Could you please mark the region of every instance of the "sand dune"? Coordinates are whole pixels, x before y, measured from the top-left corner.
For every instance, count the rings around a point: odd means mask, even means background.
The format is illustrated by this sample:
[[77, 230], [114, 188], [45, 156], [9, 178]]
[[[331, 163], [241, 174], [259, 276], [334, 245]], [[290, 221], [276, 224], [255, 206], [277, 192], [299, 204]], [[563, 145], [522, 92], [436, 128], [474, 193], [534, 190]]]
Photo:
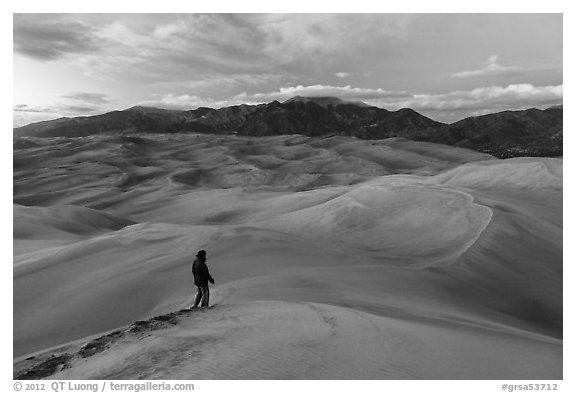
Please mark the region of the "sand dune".
[[[92, 341], [90, 345], [72, 345], [67, 347], [66, 367], [61, 371], [47, 377], [61, 379], [266, 379], [439, 379], [475, 378], [480, 374], [491, 379], [520, 379], [529, 373], [534, 379], [561, 378], [561, 352], [558, 340], [535, 336], [512, 335], [505, 331], [479, 329], [467, 326], [390, 318], [347, 308], [307, 302], [291, 303], [275, 301], [245, 303], [233, 306], [220, 306], [207, 312], [192, 312], [173, 327], [158, 329], [136, 325]], [[538, 359], [524, 356], [527, 351], [538, 353]]]
[[53, 237], [55, 238], [65, 236], [88, 236], [103, 231], [114, 231], [136, 223], [129, 220], [114, 216], [95, 210], [78, 206], [29, 207], [14, 205], [14, 237], [18, 239], [48, 238]]
[[354, 188], [350, 191], [327, 202], [308, 208], [275, 217], [266, 227], [307, 237], [335, 241], [365, 250], [386, 252], [387, 257], [410, 258], [411, 262], [417, 262], [419, 257], [424, 257], [429, 265], [436, 260], [463, 253], [477, 238], [489, 222], [491, 215], [491, 209], [473, 203], [473, 197], [468, 194], [422, 184], [420, 178], [409, 176], [389, 176]]
[[515, 158], [506, 160], [505, 163], [494, 161], [483, 161], [461, 166], [455, 169], [447, 171], [436, 178], [442, 183], [461, 187], [470, 187], [478, 189], [508, 189], [516, 191], [527, 189], [538, 191], [562, 191], [562, 160], [549, 158]]
[[[260, 138], [175, 135], [121, 138], [101, 137], [36, 140], [15, 145], [14, 163], [14, 341], [15, 371], [35, 361], [21, 361], [32, 353], [79, 340], [191, 305], [193, 291], [189, 265], [198, 248], [207, 248], [210, 268], [216, 280], [211, 299], [219, 305], [205, 313], [190, 313], [172, 328], [153, 331], [150, 336], [124, 336], [95, 356], [71, 359], [70, 368], [54, 373], [53, 378], [171, 378], [419, 379], [553, 379], [562, 377], [562, 159], [496, 159], [463, 149], [402, 140], [366, 141], [340, 137], [314, 138], [291, 136]], [[64, 346], [56, 352], [75, 350]]]

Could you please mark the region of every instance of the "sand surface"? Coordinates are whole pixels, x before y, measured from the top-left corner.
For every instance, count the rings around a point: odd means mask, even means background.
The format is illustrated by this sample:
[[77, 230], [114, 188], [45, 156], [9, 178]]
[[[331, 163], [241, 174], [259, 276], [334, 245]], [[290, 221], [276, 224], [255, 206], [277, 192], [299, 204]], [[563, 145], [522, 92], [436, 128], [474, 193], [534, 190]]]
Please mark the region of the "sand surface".
[[[464, 149], [397, 139], [369, 141], [341, 137], [313, 138], [290, 136], [258, 138], [200, 135], [31, 139], [14, 141], [14, 345], [15, 371], [25, 369], [52, 352], [73, 351], [69, 346], [146, 319], [190, 306], [194, 292], [190, 269], [195, 252], [202, 247], [208, 251], [208, 265], [217, 282], [211, 289], [212, 310], [184, 314], [176, 325], [142, 334], [124, 336], [91, 357], [75, 357], [49, 377], [59, 379], [121, 378], [204, 379], [562, 379], [562, 159], [532, 158], [500, 160]], [[34, 352], [35, 360], [22, 361]]]

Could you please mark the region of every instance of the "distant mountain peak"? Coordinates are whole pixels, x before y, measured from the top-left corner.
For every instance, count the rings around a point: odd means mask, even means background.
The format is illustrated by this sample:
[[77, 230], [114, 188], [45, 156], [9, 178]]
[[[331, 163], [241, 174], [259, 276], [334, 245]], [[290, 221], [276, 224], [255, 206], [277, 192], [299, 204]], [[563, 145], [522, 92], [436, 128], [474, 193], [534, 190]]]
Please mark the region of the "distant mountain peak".
[[149, 106], [137, 105], [124, 110], [127, 111], [133, 111], [151, 113], [164, 113], [177, 111], [179, 110], [175, 110], [160, 108], [153, 107]]
[[148, 109], [153, 107], [149, 107], [140, 105], [136, 105], [126, 109], [127, 110], [146, 110]]
[[337, 97], [326, 96], [320, 97], [295, 96], [283, 102], [285, 104], [300, 102], [305, 103], [309, 102], [313, 102], [325, 108], [338, 106], [346, 104], [366, 107], [370, 106], [360, 101], [345, 101]]

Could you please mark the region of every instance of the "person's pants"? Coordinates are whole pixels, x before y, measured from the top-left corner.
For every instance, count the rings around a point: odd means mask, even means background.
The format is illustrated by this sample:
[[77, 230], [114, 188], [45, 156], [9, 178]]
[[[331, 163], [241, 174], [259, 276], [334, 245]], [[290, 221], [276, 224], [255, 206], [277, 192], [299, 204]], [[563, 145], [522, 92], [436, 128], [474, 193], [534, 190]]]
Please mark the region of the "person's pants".
[[208, 286], [203, 287], [197, 286], [197, 293], [195, 297], [194, 306], [194, 307], [198, 307], [199, 306], [201, 300], [201, 307], [208, 307], [209, 301], [209, 290]]

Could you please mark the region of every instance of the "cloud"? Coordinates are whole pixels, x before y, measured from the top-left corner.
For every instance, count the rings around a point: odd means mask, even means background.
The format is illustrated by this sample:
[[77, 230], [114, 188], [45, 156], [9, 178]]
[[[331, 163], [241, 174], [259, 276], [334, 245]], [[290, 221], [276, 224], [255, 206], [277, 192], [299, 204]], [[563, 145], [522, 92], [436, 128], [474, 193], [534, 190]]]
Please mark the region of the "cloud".
[[186, 23], [182, 21], [177, 21], [177, 22], [160, 25], [156, 26], [153, 31], [153, 37], [160, 39], [167, 39], [173, 36], [184, 33], [187, 29]]
[[336, 75], [335, 76], [342, 79], [349, 78], [347, 77], [351, 76], [351, 73], [345, 72], [338, 72], [334, 74]]
[[563, 97], [563, 85], [551, 86], [534, 86], [530, 84], [511, 84], [507, 86], [496, 86], [482, 87], [469, 90], [460, 90], [437, 94], [417, 94], [404, 91], [391, 91], [380, 88], [361, 88], [348, 86], [333, 86], [321, 85], [282, 87], [278, 91], [269, 93], [240, 94], [233, 97], [234, 102], [258, 103], [276, 100], [283, 101], [297, 95], [304, 96], [333, 96], [352, 101], [359, 100], [368, 104], [392, 110], [407, 108], [424, 111], [450, 112], [477, 111], [496, 111], [508, 109], [521, 109], [531, 107], [543, 107], [562, 103]]
[[42, 113], [47, 112], [46, 108], [40, 107], [32, 107], [26, 104], [17, 104], [19, 105], [14, 105], [13, 110], [15, 112], [38, 112]]
[[415, 94], [406, 100], [370, 100], [365, 103], [393, 110], [409, 107], [436, 120], [450, 123], [466, 117], [509, 110], [518, 110], [530, 108], [538, 108], [542, 109], [554, 105], [561, 104], [563, 100], [563, 85], [551, 86], [534, 86], [530, 84], [513, 84], [506, 86], [498, 86], [482, 87], [469, 90], [455, 91], [439, 94]]
[[220, 100], [195, 95], [185, 94], [158, 94], [156, 99], [138, 102], [136, 105], [153, 107], [165, 109], [182, 110], [189, 110], [201, 107], [219, 108], [245, 104], [256, 104], [260, 102], [250, 102], [240, 99], [232, 98]]
[[394, 45], [406, 35], [414, 16], [409, 15], [365, 14], [187, 14], [147, 15], [106, 14], [30, 15], [17, 14], [14, 18], [14, 47], [16, 52], [44, 61], [60, 59], [72, 54], [73, 64], [81, 67], [92, 76], [113, 78], [118, 77], [140, 78], [143, 83], [186, 79], [192, 74], [259, 74], [274, 73], [300, 75], [306, 70], [316, 72], [341, 64], [363, 50], [374, 52], [376, 46]]
[[272, 61], [265, 53], [261, 45], [263, 38], [257, 31], [257, 27], [246, 21], [247, 16], [220, 14], [182, 14], [165, 16], [135, 15], [136, 16], [116, 15], [99, 20], [86, 22], [93, 26], [93, 33], [98, 41], [107, 43], [99, 53], [87, 53], [74, 59], [74, 63], [92, 76], [112, 80], [120, 78], [133, 80], [138, 79], [140, 84], [188, 80], [191, 75], [203, 78], [221, 74], [266, 74], [273, 70]]
[[102, 108], [98, 106], [80, 105], [62, 103], [52, 106], [29, 106], [24, 104], [14, 105], [13, 112], [34, 113], [55, 114], [53, 115], [67, 116], [88, 115], [102, 112]]
[[382, 48], [385, 44], [398, 45], [407, 37], [414, 19], [419, 16], [412, 14], [287, 14], [283, 15], [260, 15], [251, 17], [251, 21], [258, 25], [258, 30], [263, 38], [263, 47], [265, 52], [278, 62], [283, 63], [303, 63], [316, 61], [320, 58], [329, 63], [338, 58], [353, 58], [355, 53], [366, 49], [370, 51], [374, 50], [374, 43], [378, 42]]
[[308, 86], [298, 85], [296, 86], [282, 87], [277, 91], [265, 93], [254, 93], [250, 94], [245, 92], [220, 100], [195, 95], [185, 94], [178, 95], [174, 94], [167, 94], [159, 95], [157, 100], [142, 101], [138, 105], [156, 106], [169, 109], [190, 109], [202, 106], [217, 108], [234, 105], [267, 103], [273, 101], [285, 101], [297, 95], [313, 97], [331, 96], [335, 96], [348, 101], [354, 101], [361, 100], [365, 101], [377, 99], [384, 100], [392, 100], [405, 99], [411, 97], [407, 92], [401, 91], [389, 91], [379, 88], [374, 89], [353, 87], [349, 85], [345, 86], [313, 85]]
[[295, 86], [283, 87], [276, 91], [265, 93], [243, 93], [219, 100], [196, 95], [184, 94], [180, 95], [170, 94], [160, 95], [157, 100], [145, 101], [138, 104], [173, 109], [191, 109], [203, 106], [217, 108], [234, 105], [267, 103], [275, 100], [281, 102], [298, 95], [311, 97], [334, 96], [349, 101], [362, 101], [368, 104], [390, 110], [397, 110], [403, 108], [411, 108], [424, 113], [433, 114], [435, 118], [451, 121], [464, 117], [484, 113], [535, 107], [541, 108], [562, 103], [563, 99], [563, 85], [553, 86], [534, 86], [530, 84], [513, 84], [506, 86], [493, 86], [477, 88], [470, 90], [461, 90], [438, 94], [413, 94], [403, 91], [390, 91], [379, 88], [361, 88], [348, 86], [331, 86], [327, 85]]
[[31, 106], [27, 104], [16, 104], [13, 108], [13, 123], [15, 128], [33, 122], [53, 119], [68, 116], [79, 116], [92, 115], [106, 112], [111, 109], [105, 105], [110, 102], [108, 95], [97, 93], [81, 92], [77, 92], [62, 96], [65, 100], [54, 105], [40, 106]]
[[284, 75], [271, 73], [257, 74], [251, 74], [247, 73], [239, 74], [229, 74], [217, 73], [219, 74], [208, 75], [204, 77], [197, 76], [193, 79], [165, 82], [154, 83], [149, 85], [151, 90], [156, 92], [169, 93], [174, 95], [185, 94], [192, 91], [196, 95], [208, 94], [212, 96], [229, 95], [231, 91], [236, 90], [255, 89], [262, 86], [273, 85], [284, 83], [289, 83], [291, 79]]
[[64, 98], [79, 102], [87, 103], [89, 104], [100, 105], [105, 104], [109, 102], [109, 98], [106, 94], [96, 93], [80, 92], [79, 92], [61, 96]]
[[15, 105], [13, 109], [14, 112], [28, 112], [32, 111], [32, 108], [25, 104], [17, 104], [19, 105]]
[[335, 96], [345, 100], [395, 99], [411, 97], [406, 91], [390, 91], [379, 88], [363, 88], [353, 87], [349, 85], [345, 86], [315, 85], [306, 86], [298, 85], [299, 86], [281, 87], [278, 91], [269, 93], [260, 93], [250, 94], [242, 93], [233, 97], [237, 100], [242, 100], [257, 102], [267, 102], [275, 100], [282, 101], [286, 100], [294, 96], [308, 96], [312, 97]]
[[476, 70], [465, 71], [459, 72], [452, 74], [452, 77], [457, 78], [491, 77], [508, 77], [521, 76], [525, 74], [525, 70], [520, 67], [516, 66], [503, 66], [498, 63], [498, 55], [493, 55], [488, 58], [488, 60], [484, 63], [484, 67]]
[[147, 100], [138, 102], [137, 105], [161, 108], [166, 109], [171, 109], [188, 110], [204, 106], [216, 108], [215, 101], [209, 98], [203, 98], [198, 96], [186, 94], [179, 95], [171, 94], [165, 94], [161, 95], [156, 95], [159, 97], [154, 100]]
[[101, 44], [98, 39], [94, 36], [92, 29], [88, 26], [76, 21], [69, 21], [56, 17], [45, 18], [37, 15], [19, 14], [14, 14], [14, 24], [13, 28], [14, 50], [19, 53], [32, 58], [43, 61], [51, 61], [59, 59], [71, 54], [87, 53], [99, 50]]
[[69, 115], [87, 115], [102, 112], [101, 108], [97, 106], [67, 105], [61, 105], [58, 107], [60, 112]]

